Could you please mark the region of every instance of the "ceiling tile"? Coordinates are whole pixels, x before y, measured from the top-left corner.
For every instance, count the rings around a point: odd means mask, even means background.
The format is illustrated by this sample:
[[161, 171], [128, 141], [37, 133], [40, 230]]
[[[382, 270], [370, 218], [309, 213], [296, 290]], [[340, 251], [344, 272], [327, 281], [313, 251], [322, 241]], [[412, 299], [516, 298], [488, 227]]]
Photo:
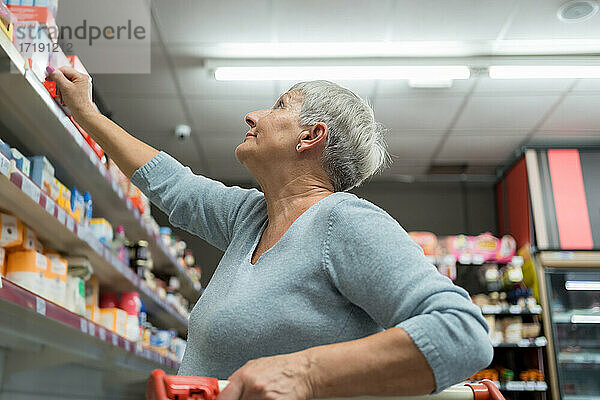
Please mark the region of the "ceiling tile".
[[535, 39], [596, 39], [600, 38], [600, 13], [590, 19], [582, 22], [574, 23], [565, 23], [560, 21], [556, 15], [559, 8], [566, 1], [562, 0], [529, 0], [526, 2], [521, 2], [519, 11], [515, 13], [515, 15], [505, 36], [505, 39], [513, 40], [524, 39], [530, 40]]
[[250, 112], [267, 108], [272, 107], [273, 103], [271, 98], [257, 97], [254, 99], [219, 99], [211, 100], [189, 99], [188, 104], [196, 127], [203, 138], [216, 136], [230, 138], [241, 141], [244, 137], [249, 128], [245, 121], [246, 114]]
[[551, 108], [554, 103], [559, 99], [559, 95], [547, 95], [531, 96], [525, 95], [519, 96], [513, 95], [511, 96], [472, 96], [458, 120], [455, 126], [456, 129], [477, 129], [484, 130], [509, 129], [513, 130], [532, 129], [544, 116]]
[[577, 130], [600, 130], [600, 95], [569, 94], [540, 128], [542, 130], [562, 130], [566, 131]]
[[176, 93], [175, 85], [169, 72], [166, 60], [162, 50], [159, 46], [152, 46], [151, 53], [151, 74], [94, 74], [93, 78], [95, 86], [103, 96], [132, 95], [139, 94], [160, 96], [158, 95], [172, 95]]
[[515, 136], [523, 138], [529, 134], [529, 129], [454, 129], [451, 133], [452, 135], [473, 136]]
[[171, 45], [183, 43], [238, 42], [267, 42], [271, 40], [271, 19], [270, 8], [271, 0], [254, 0], [251, 4], [241, 3], [235, 0], [204, 1], [190, 0], [154, 0], [153, 5], [157, 14], [165, 41]]
[[179, 101], [175, 98], [169, 98], [148, 96], [146, 97], [127, 98], [115, 97], [106, 97], [105, 101], [113, 112], [113, 119], [131, 133], [142, 138], [150, 131], [154, 136], [158, 133], [170, 134], [176, 125], [187, 123]]
[[568, 89], [576, 80], [570, 79], [501, 79], [479, 78], [474, 94], [494, 94], [501, 93], [506, 94], [514, 93], [533, 94], [537, 92], [542, 93], [552, 92], [555, 93], [561, 93]]
[[195, 145], [192, 143], [191, 139], [183, 140], [179, 140], [170, 134], [156, 136], [151, 136], [143, 140], [150, 145], [158, 149], [166, 152], [183, 164], [190, 167], [197, 172], [201, 171], [199, 159], [200, 155], [199, 155]]
[[392, 165], [381, 172], [381, 174], [377, 175], [372, 178], [373, 180], [382, 179], [397, 178], [401, 179], [403, 175], [413, 176], [418, 175], [425, 175], [429, 168], [429, 163], [405, 162], [394, 161]]
[[506, 1], [480, 0], [475, 2], [466, 0], [444, 0], [443, 5], [437, 0], [422, 0], [418, 1], [404, 0], [398, 0], [394, 16], [394, 27], [393, 40], [402, 40], [466, 41], [489, 40], [495, 40], [505, 21], [511, 13], [513, 6], [519, 1], [515, 0]]
[[386, 128], [396, 131], [426, 129], [443, 130], [447, 128], [458, 109], [462, 101], [464, 96], [454, 96], [446, 98], [430, 97], [394, 98], [377, 98], [375, 102], [375, 116], [377, 120], [384, 124]]
[[327, 1], [313, 0], [296, 1], [288, 0], [273, 2], [274, 9], [273, 14], [273, 23], [276, 39], [281, 42], [294, 42], [298, 41], [309, 42], [360, 41], [377, 41], [386, 39], [386, 23], [389, 16], [390, 0], [379, 0], [375, 7], [373, 3], [360, 0], [331, 0]]
[[441, 133], [421, 133], [409, 134], [395, 132], [387, 134], [386, 139], [388, 146], [388, 150], [394, 159], [403, 162], [410, 160], [424, 160], [427, 164], [431, 158], [436, 147], [443, 136]]
[[450, 135], [446, 141], [435, 162], [464, 162], [468, 164], [472, 162], [479, 165], [495, 165], [511, 156], [518, 148], [523, 139], [522, 137], [510, 136], [482, 136], [460, 135]]

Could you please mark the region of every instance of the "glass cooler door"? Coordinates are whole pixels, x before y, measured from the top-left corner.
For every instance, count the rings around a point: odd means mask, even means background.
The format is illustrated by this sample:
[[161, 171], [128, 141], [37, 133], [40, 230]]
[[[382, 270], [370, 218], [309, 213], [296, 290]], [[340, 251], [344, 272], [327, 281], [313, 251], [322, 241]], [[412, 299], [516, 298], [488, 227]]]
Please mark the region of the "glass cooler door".
[[600, 269], [568, 269], [546, 268], [546, 278], [556, 361], [561, 398], [567, 400], [583, 400], [600, 399]]

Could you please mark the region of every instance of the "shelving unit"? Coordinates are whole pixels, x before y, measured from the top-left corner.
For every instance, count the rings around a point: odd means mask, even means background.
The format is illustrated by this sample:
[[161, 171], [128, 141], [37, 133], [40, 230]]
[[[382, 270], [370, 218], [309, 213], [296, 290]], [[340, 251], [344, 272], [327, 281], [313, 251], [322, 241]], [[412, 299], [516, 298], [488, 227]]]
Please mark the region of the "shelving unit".
[[[160, 368], [173, 373], [179, 368], [178, 363], [155, 352], [142, 348], [105, 328], [40, 297], [2, 278], [2, 287], [0, 291], [0, 335], [2, 339], [2, 345], [0, 349], [0, 376], [4, 377], [1, 398], [11, 399], [26, 395], [43, 394], [40, 398], [49, 398], [50, 393], [59, 398], [73, 398], [73, 387], [66, 393], [59, 383], [65, 379], [76, 379], [85, 370], [87, 380], [78, 385], [82, 387], [81, 398], [87, 398], [93, 392], [102, 398], [104, 388], [98, 388], [93, 383], [97, 379], [104, 380], [108, 376], [122, 387], [110, 389], [122, 391], [130, 384], [135, 383], [137, 387], [146, 380], [152, 369]], [[31, 385], [27, 375], [31, 371], [43, 371], [55, 383], [48, 388], [41, 384]], [[61, 373], [70, 369], [74, 370], [73, 377]]]
[[75, 126], [51, 97], [43, 85], [31, 71], [25, 67], [25, 61], [5, 35], [0, 35], [0, 73], [0, 93], [0, 121], [13, 132], [18, 132], [17, 138], [32, 152], [45, 155], [55, 166], [58, 175], [65, 181], [76, 185], [83, 190], [89, 189], [93, 196], [94, 209], [113, 223], [123, 225], [128, 236], [132, 239], [147, 241], [153, 256], [156, 270], [178, 276], [181, 283], [180, 292], [193, 303], [198, 299], [201, 293], [200, 287], [195, 285], [182, 266], [170, 255], [159, 236], [154, 234], [144, 222], [139, 213], [112, 179], [107, 169], [100, 161], [85, 142]]
[[537, 348], [544, 347], [547, 345], [547, 341], [545, 337], [536, 337], [538, 338], [527, 339], [523, 339], [518, 343], [500, 343], [494, 344], [494, 347], [501, 348], [505, 347], [508, 348], [532, 348], [530, 347]]
[[160, 298], [142, 281], [136, 276], [130, 268], [119, 261], [115, 255], [92, 235], [86, 234], [86, 230], [78, 224], [39, 189], [37, 185], [19, 171], [13, 172], [8, 178], [6, 166], [9, 161], [0, 153], [0, 194], [0, 207], [15, 214], [29, 226], [35, 226], [36, 230], [40, 239], [53, 249], [86, 256], [94, 267], [94, 272], [98, 277], [101, 284], [110, 285], [111, 289], [119, 291], [138, 291], [148, 310], [161, 325], [172, 327], [185, 336], [187, 332], [187, 319], [181, 315], [170, 305]]

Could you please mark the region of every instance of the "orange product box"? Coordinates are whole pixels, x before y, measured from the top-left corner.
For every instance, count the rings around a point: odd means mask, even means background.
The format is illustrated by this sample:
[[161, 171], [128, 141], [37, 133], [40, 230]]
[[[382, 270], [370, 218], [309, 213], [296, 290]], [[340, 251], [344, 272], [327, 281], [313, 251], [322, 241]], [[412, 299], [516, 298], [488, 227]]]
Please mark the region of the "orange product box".
[[6, 253], [5, 249], [0, 247], [0, 274], [1, 276], [5, 276], [6, 274]]
[[100, 324], [121, 336], [125, 337], [126, 333], [127, 313], [123, 310], [116, 308], [100, 308]]
[[23, 225], [19, 219], [15, 216], [3, 213], [0, 213], [0, 247], [8, 248], [19, 247], [23, 242]]
[[90, 147], [99, 159], [101, 160], [104, 155], [104, 151], [87, 133], [75, 120], [72, 116], [69, 116], [70, 119], [81, 134]]
[[7, 259], [6, 272], [7, 279], [43, 297], [48, 297], [47, 286], [45, 283], [44, 275], [49, 267], [49, 260], [44, 255], [32, 250], [25, 250], [21, 251], [10, 252]]

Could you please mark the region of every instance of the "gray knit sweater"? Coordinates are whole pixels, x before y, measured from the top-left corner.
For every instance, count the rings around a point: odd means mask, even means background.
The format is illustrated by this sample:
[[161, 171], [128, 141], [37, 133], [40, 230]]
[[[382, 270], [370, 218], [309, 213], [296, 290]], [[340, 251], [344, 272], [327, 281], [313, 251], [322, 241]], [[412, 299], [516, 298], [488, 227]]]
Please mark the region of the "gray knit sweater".
[[267, 210], [263, 192], [228, 186], [195, 174], [163, 151], [133, 174], [132, 181], [161, 209], [168, 214], [171, 223], [200, 237], [225, 252], [206, 290], [193, 309], [189, 323], [188, 346], [178, 374], [212, 376], [224, 379], [249, 360], [272, 355], [294, 352], [311, 347], [361, 338], [392, 327], [400, 327], [406, 331], [426, 358], [434, 373], [437, 392], [467, 377], [491, 362], [493, 350], [487, 335], [487, 326], [478, 307], [470, 301], [467, 292], [437, 272], [401, 226], [382, 209], [349, 193], [337, 192], [319, 201], [300, 216], [274, 246], [262, 255], [254, 266], [249, 261], [267, 223]]

